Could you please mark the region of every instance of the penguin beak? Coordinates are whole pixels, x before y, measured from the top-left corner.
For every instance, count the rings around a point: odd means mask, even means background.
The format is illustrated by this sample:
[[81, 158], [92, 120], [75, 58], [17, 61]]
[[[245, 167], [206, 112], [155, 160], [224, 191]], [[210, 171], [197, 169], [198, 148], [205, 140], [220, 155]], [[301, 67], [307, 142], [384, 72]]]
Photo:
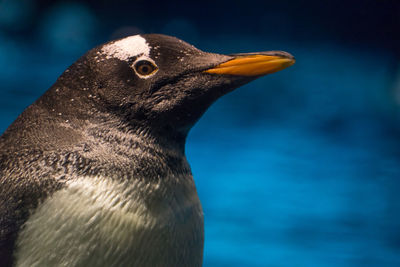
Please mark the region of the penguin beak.
[[203, 71], [207, 73], [226, 75], [243, 76], [255, 77], [264, 75], [276, 72], [284, 69], [294, 64], [295, 60], [293, 56], [287, 52], [279, 51], [271, 51], [267, 52], [254, 53], [238, 54], [229, 55], [234, 58], [207, 70]]

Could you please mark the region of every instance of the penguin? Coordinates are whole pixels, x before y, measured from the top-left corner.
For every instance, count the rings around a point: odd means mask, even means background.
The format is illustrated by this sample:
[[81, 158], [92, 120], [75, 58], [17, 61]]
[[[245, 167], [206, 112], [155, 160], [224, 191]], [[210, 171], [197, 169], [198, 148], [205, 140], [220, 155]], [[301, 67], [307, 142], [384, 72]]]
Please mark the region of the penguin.
[[204, 52], [177, 38], [158, 34], [145, 34], [131, 36], [103, 44], [89, 51], [70, 66], [44, 94], [24, 111], [0, 137], [0, 266], [202, 266], [204, 237], [203, 213], [189, 164], [185, 156], [185, 141], [189, 131], [211, 104], [234, 89], [259, 77], [281, 70], [294, 64], [295, 58], [288, 53], [280, 51], [225, 55]]

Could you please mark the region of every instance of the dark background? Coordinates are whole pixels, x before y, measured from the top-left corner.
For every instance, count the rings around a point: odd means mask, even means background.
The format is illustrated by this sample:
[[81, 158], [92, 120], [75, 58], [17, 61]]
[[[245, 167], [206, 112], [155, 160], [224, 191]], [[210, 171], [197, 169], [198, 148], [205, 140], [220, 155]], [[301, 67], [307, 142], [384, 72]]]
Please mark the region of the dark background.
[[22, 110], [44, 92], [68, 66], [89, 49], [106, 41], [132, 34], [157, 32], [174, 35], [206, 51], [224, 53], [284, 50], [293, 54], [298, 62], [291, 68], [258, 80], [241, 88], [219, 100], [192, 130], [188, 140], [187, 150], [204, 210], [206, 227], [205, 266], [400, 266], [400, 126], [399, 122], [400, 86], [400, 0], [331, 1], [288, 1], [159, 1], [58, 1], [0, 0], [0, 132], [4, 131]]

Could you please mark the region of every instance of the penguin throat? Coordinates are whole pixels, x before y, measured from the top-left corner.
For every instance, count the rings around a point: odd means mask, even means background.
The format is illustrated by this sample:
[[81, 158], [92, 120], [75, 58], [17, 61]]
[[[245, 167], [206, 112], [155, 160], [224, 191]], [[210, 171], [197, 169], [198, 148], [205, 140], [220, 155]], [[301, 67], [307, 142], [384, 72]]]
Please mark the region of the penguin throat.
[[[100, 171], [94, 174], [101, 172], [104, 175], [112, 176], [118, 179], [125, 177], [130, 180], [133, 177], [150, 180], [159, 179], [163, 179], [167, 174], [182, 175], [191, 175], [190, 167], [186, 159], [184, 152], [184, 141], [179, 140], [179, 142], [170, 137], [160, 136], [146, 128], [128, 128], [124, 127], [119, 129], [107, 125], [91, 124], [89, 123], [84, 131], [85, 147], [80, 153], [83, 157], [97, 164], [99, 168], [93, 168]], [[108, 169], [112, 169], [113, 173], [106, 173]]]

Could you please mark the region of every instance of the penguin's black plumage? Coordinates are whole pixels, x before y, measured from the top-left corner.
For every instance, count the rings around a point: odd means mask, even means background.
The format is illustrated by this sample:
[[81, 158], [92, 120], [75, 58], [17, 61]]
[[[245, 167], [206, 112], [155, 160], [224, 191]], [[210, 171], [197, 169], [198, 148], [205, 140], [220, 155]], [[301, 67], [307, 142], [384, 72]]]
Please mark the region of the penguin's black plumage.
[[271, 73], [293, 64], [293, 57], [283, 52], [271, 52], [231, 55], [205, 53], [178, 39], [163, 35], [150, 34], [132, 36], [108, 43], [93, 49], [68, 68], [48, 91], [22, 113], [0, 138], [0, 266], [201, 266], [204, 236], [202, 211], [189, 166], [184, 153], [185, 140], [189, 130], [215, 100], [239, 86], [265, 74]]

